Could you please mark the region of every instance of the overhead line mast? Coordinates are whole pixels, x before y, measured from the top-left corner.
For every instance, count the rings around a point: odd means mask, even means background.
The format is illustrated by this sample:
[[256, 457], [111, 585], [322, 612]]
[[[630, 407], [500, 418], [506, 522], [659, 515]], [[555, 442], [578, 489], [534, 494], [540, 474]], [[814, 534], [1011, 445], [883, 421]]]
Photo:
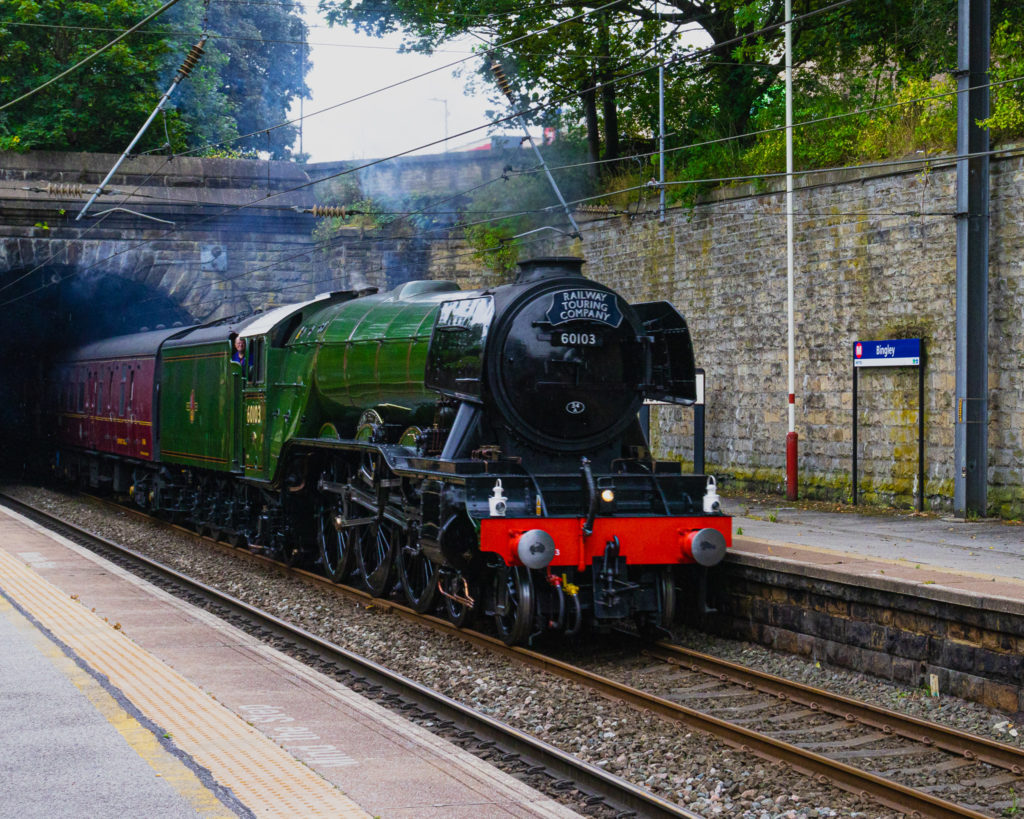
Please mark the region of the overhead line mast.
[[81, 220], [95, 200], [103, 193], [105, 188], [121, 165], [127, 158], [134, 147], [146, 132], [153, 121], [163, 108], [176, 88], [191, 72], [201, 57], [209, 35], [203, 34], [199, 41], [195, 44], [186, 56], [173, 81], [139, 131], [83, 207], [76, 217], [76, 221]]
[[794, 318], [794, 233], [793, 194], [793, 116], [792, 93], [792, 0], [785, 0], [785, 55], [786, 177], [786, 245], [787, 267], [787, 348], [788, 370], [788, 431], [786, 439], [786, 498], [791, 501], [798, 499], [798, 470], [797, 466], [798, 436], [795, 427], [795, 341]]
[[[572, 215], [570, 209], [529, 131], [525, 120], [520, 114], [516, 118], [523, 130], [539, 162], [543, 168], [556, 196], [561, 204], [573, 229], [572, 237], [582, 239], [582, 235], [578, 225]], [[501, 66], [496, 60], [491, 63], [491, 69], [498, 83], [500, 89], [515, 111], [515, 102], [513, 98], [510, 84]]]

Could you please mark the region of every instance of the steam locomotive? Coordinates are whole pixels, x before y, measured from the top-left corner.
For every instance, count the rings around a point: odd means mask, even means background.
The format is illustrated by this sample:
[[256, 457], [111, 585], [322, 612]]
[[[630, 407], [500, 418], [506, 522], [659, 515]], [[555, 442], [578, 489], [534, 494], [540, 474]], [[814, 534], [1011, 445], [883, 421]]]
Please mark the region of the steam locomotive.
[[[695, 400], [694, 355], [685, 319], [666, 301], [630, 305], [606, 286], [582, 277], [580, 258], [547, 258], [523, 262], [513, 283], [468, 293], [445, 281], [413, 281], [381, 295], [372, 290], [335, 292], [242, 319], [131, 335], [95, 342], [65, 355], [53, 366], [47, 392], [56, 440], [54, 468], [67, 479], [125, 496], [139, 506], [291, 564], [313, 565], [334, 581], [354, 580], [379, 597], [399, 586], [409, 604], [421, 612], [438, 609], [459, 626], [475, 615], [492, 616], [499, 636], [512, 645], [552, 630], [574, 635], [582, 626], [632, 621], [649, 630], [669, 624], [676, 608], [676, 568], [688, 564], [714, 566], [731, 543], [731, 521], [719, 511], [711, 480], [652, 459], [637, 415], [645, 399], [687, 404]], [[243, 361], [231, 361], [236, 336], [242, 338]]]

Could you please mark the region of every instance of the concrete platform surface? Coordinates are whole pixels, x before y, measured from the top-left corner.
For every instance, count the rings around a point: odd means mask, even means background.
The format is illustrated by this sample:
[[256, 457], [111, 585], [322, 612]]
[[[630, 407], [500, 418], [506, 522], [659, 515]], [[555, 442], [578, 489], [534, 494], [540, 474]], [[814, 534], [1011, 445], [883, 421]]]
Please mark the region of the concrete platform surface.
[[[469, 754], [202, 611], [184, 603], [77, 546], [0, 507], [0, 673], [0, 737], [6, 740], [0, 768], [0, 816], [254, 816], [507, 817], [569, 817], [577, 814]], [[98, 688], [119, 707], [99, 708], [81, 686]], [[82, 808], [72, 808], [68, 794], [81, 790]]]
[[994, 520], [966, 521], [948, 516], [894, 512], [852, 511], [847, 506], [831, 511], [823, 504], [804, 505], [769, 499], [723, 498], [723, 511], [734, 516], [734, 554], [805, 563], [846, 575], [859, 575], [877, 582], [888, 579], [920, 584], [929, 597], [945, 587], [980, 597], [1024, 603], [1024, 524]]
[[57, 642], [4, 597], [0, 596], [0, 746], [5, 750], [0, 765], [0, 817], [33, 817], [74, 816], [117, 819], [124, 816], [145, 815], [182, 819], [199, 815], [209, 817], [246, 815], [244, 808], [225, 791], [217, 792], [190, 760], [180, 761], [156, 740], [151, 727], [140, 724], [131, 706], [68, 655]]

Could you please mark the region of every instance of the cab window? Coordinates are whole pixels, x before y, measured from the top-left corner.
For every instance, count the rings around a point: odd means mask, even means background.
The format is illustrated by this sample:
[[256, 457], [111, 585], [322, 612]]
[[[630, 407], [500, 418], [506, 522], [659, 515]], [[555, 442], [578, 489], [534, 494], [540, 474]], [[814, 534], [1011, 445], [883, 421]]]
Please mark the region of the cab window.
[[262, 338], [254, 338], [249, 341], [249, 345], [248, 352], [250, 364], [249, 372], [251, 381], [255, 383], [263, 383], [265, 379], [264, 346], [264, 339]]

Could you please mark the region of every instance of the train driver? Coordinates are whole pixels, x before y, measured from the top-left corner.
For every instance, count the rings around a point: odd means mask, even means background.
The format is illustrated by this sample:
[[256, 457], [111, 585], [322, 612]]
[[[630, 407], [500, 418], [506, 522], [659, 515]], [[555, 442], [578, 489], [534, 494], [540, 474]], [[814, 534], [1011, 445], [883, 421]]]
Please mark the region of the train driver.
[[231, 362], [240, 365], [244, 373], [246, 359], [245, 352], [245, 341], [240, 335], [233, 333], [231, 335], [233, 350], [231, 358]]

